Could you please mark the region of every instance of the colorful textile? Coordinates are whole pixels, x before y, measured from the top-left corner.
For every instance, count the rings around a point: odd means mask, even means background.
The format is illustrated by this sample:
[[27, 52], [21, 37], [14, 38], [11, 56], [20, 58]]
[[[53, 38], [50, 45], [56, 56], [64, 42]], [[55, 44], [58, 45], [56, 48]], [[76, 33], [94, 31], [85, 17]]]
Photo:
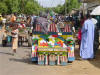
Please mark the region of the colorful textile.
[[74, 61], [75, 60], [74, 51], [74, 45], [71, 45], [67, 47], [68, 53], [68, 61]]
[[81, 40], [81, 29], [79, 29], [78, 34], [78, 40]]
[[32, 53], [31, 58], [32, 56], [32, 61], [38, 61], [38, 57], [37, 52], [38, 48], [37, 47], [39, 46], [35, 45], [33, 46], [32, 47]]
[[55, 54], [50, 54], [49, 57], [49, 65], [55, 65], [56, 63], [56, 58]]
[[63, 66], [67, 65], [67, 53], [66, 55], [62, 55], [61, 58], [61, 65]]
[[41, 31], [41, 26], [38, 24], [37, 23], [35, 30], [36, 31], [37, 31], [41, 32], [42, 30]]
[[18, 36], [18, 34], [19, 30], [17, 29], [14, 30], [10, 33], [12, 33], [12, 37], [17, 38]]
[[45, 58], [44, 54], [39, 54], [38, 57], [38, 64], [40, 65], [44, 65], [44, 62]]
[[67, 23], [64, 29], [64, 32], [71, 32], [71, 31], [70, 27]]
[[57, 29], [56, 24], [51, 24], [49, 28], [49, 32], [57, 32]]
[[48, 33], [48, 24], [49, 26], [48, 21], [46, 18], [40, 17], [36, 19], [37, 24], [39, 24], [41, 26], [42, 32], [46, 33], [47, 31]]

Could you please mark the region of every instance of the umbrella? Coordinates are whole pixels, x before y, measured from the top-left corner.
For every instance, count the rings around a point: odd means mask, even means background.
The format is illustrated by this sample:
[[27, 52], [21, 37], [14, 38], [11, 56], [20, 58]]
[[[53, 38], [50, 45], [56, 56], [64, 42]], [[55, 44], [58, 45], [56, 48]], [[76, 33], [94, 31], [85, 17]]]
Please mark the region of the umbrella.
[[100, 6], [97, 6], [91, 13], [91, 15], [100, 15]]

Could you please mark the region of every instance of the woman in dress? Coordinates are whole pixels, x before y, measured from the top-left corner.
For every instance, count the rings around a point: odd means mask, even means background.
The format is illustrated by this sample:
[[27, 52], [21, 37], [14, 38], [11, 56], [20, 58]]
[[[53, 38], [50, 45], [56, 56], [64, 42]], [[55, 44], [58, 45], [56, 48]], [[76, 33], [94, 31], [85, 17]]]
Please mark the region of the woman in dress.
[[13, 29], [11, 33], [12, 35], [12, 48], [14, 53], [16, 53], [16, 49], [18, 48], [18, 34], [19, 30], [18, 32], [18, 26], [16, 25], [12, 27], [14, 28]]

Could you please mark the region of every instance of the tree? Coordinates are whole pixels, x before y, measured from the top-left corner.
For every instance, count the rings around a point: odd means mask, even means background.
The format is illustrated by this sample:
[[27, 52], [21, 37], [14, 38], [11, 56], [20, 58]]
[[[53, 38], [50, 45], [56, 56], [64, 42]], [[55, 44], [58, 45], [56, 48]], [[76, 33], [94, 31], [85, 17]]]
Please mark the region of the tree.
[[8, 13], [11, 14], [9, 13], [19, 12], [19, 0], [4, 0], [5, 4], [6, 4], [8, 9]]
[[[0, 7], [3, 7], [5, 9], [0, 9], [2, 13], [3, 11], [2, 10], [6, 11], [8, 14], [15, 13], [13, 12], [20, 13], [32, 14], [35, 13], [33, 14], [37, 14], [41, 11], [44, 10], [37, 2], [36, 0], [0, 0], [0, 5], [1, 3]], [[2, 4], [3, 2], [3, 6]]]
[[66, 0], [65, 4], [61, 6], [62, 5], [58, 5], [55, 9], [54, 11], [57, 13], [62, 14], [66, 14], [65, 11], [68, 13], [71, 12], [71, 11], [73, 8], [78, 9], [80, 7], [81, 3], [77, 0]]
[[26, 3], [25, 7], [25, 11], [23, 11], [27, 14], [37, 14], [38, 16], [38, 12], [39, 14], [40, 10], [42, 10], [42, 9], [35, 0], [30, 0]]
[[[45, 9], [40, 6], [36, 0], [0, 0], [0, 2], [1, 6], [0, 4], [1, 10], [0, 8], [1, 12], [6, 12], [8, 14], [15, 13], [13, 12], [20, 13], [33, 14], [37, 14], [41, 11], [45, 11]], [[2, 9], [3, 8], [5, 9]]]
[[8, 10], [6, 4], [4, 2], [0, 2], [0, 13], [7, 13]]
[[18, 14], [19, 10], [19, 4], [18, 0], [12, 0], [12, 9], [11, 7], [12, 13], [17, 12]]

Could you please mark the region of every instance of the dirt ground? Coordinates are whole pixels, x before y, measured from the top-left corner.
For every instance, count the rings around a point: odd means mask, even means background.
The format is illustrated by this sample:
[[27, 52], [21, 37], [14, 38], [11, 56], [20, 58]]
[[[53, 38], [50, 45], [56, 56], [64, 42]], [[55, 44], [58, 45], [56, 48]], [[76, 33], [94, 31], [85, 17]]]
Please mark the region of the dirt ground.
[[[4, 47], [0, 46], [0, 75], [100, 75], [100, 50], [98, 50], [96, 55], [96, 59], [91, 60], [87, 61], [89, 60], [79, 60], [79, 50], [77, 45], [75, 48], [75, 54], [76, 60], [72, 63], [71, 63], [66, 66], [41, 66], [31, 63], [30, 55], [31, 53], [31, 46], [30, 48], [28, 47], [19, 47], [17, 51], [17, 54], [14, 56], [12, 56], [12, 52], [11, 47]], [[1, 45], [1, 41], [0, 43]]]
[[97, 54], [96, 59], [90, 60], [91, 61], [83, 60], [79, 60], [79, 52], [78, 48], [75, 48], [75, 52], [76, 60], [72, 63], [71, 63], [66, 66], [41, 66], [34, 64], [31, 63], [31, 60], [29, 56], [31, 52], [31, 48], [27, 47], [22, 47], [18, 48], [17, 53], [15, 56], [12, 56], [12, 54], [11, 47], [0, 47], [0, 75], [100, 75], [100, 50], [98, 50]]

